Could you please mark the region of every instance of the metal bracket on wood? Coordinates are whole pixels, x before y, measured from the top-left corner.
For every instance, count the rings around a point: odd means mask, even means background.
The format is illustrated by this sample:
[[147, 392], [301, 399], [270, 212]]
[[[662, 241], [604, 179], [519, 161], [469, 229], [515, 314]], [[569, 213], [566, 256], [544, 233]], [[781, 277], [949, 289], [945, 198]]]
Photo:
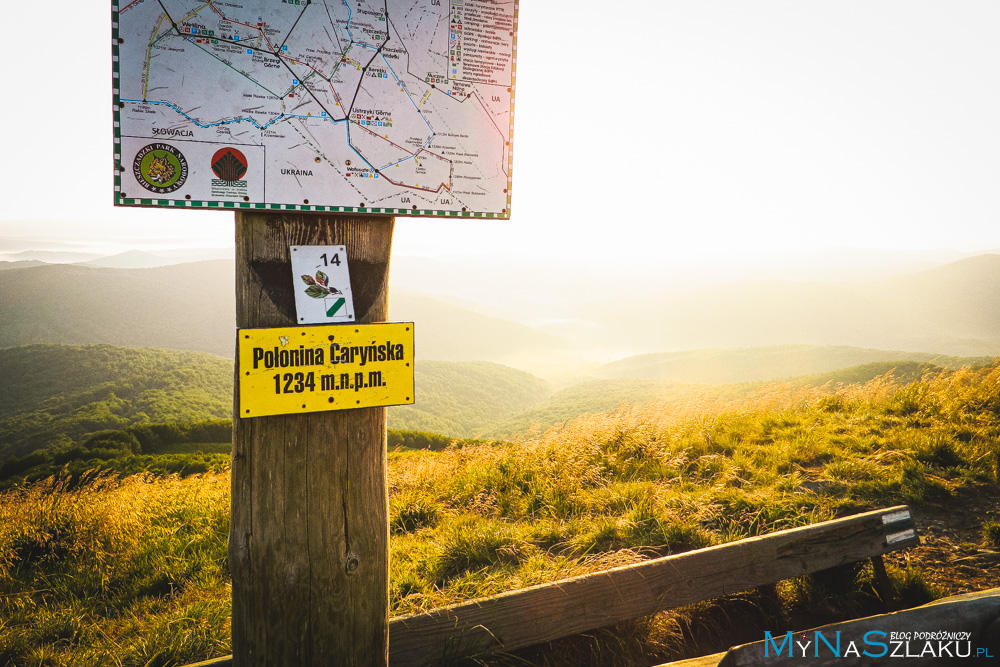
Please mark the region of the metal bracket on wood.
[[882, 555], [875, 555], [870, 558], [872, 565], [875, 577], [876, 588], [887, 612], [896, 611], [901, 608], [897, 592], [892, 582], [887, 573]]

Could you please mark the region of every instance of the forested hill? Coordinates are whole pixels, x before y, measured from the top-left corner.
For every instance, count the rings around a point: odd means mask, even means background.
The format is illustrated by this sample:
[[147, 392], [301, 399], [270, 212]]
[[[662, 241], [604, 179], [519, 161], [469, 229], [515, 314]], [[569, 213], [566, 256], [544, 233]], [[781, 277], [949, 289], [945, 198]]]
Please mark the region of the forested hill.
[[[95, 432], [151, 423], [184, 423], [231, 417], [233, 396], [233, 361], [212, 354], [155, 348], [129, 348], [106, 345], [56, 345], [46, 344], [0, 349], [0, 461], [41, 449], [49, 449], [78, 444]], [[443, 436], [461, 437], [474, 434], [483, 423], [509, 418], [542, 400], [552, 391], [547, 383], [523, 371], [487, 362], [448, 362], [422, 361], [415, 366], [418, 407], [389, 408], [389, 428], [439, 432]]]
[[154, 348], [129, 348], [106, 345], [71, 346], [46, 344], [0, 349], [0, 459], [23, 455], [35, 449], [78, 441], [89, 433], [145, 422], [181, 422], [230, 417], [232, 412], [232, 361], [212, 354]]
[[[210, 354], [155, 348], [130, 348], [101, 345], [82, 346], [45, 344], [0, 349], [0, 461], [41, 449], [58, 449], [82, 442], [95, 432], [153, 423], [180, 423], [229, 418], [232, 412], [233, 380], [232, 360]], [[581, 414], [613, 410], [622, 401], [639, 404], [705, 394], [742, 396], [757, 393], [757, 383], [710, 386], [654, 377], [583, 379], [557, 390], [543, 380], [523, 371], [488, 362], [419, 361], [415, 367], [416, 405], [389, 408], [389, 428], [431, 432], [454, 438], [518, 435], [576, 418]], [[941, 365], [975, 365], [976, 360], [938, 359], [936, 364], [920, 361], [887, 361], [782, 380], [791, 387], [861, 382], [891, 372], [898, 382], [908, 382], [941, 370]], [[739, 354], [718, 354], [733, 360], [734, 367], [741, 367]], [[750, 349], [745, 355], [752, 361], [759, 351]], [[639, 360], [622, 366], [633, 370]]]
[[145, 269], [96, 268], [77, 265], [55, 264], [0, 272], [0, 310], [5, 314], [0, 326], [0, 347], [39, 343], [86, 344], [97, 343], [140, 347], [151, 346], [203, 351], [231, 357], [235, 346], [235, 299], [233, 287], [233, 261], [217, 260]]

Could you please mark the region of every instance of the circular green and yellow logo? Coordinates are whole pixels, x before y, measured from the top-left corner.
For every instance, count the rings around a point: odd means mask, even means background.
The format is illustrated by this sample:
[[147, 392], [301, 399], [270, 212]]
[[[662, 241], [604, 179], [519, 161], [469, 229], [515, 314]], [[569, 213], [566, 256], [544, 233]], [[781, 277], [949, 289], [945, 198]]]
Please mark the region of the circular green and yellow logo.
[[165, 194], [173, 192], [180, 188], [187, 179], [188, 171], [187, 161], [182, 153], [171, 145], [160, 143], [153, 143], [142, 148], [136, 155], [133, 162], [133, 172], [136, 179], [142, 187], [154, 193]]

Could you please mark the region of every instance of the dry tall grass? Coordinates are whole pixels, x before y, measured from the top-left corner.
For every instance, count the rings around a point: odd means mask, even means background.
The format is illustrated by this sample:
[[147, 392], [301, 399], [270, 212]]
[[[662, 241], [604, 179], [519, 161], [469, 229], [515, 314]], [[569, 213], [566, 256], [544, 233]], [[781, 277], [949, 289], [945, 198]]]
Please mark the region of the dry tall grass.
[[[888, 504], [945, 502], [961, 484], [996, 484], [1000, 447], [1000, 365], [987, 368], [945, 372], [902, 386], [887, 376], [862, 385], [800, 389], [771, 384], [750, 397], [705, 394], [680, 401], [638, 407], [623, 405], [610, 414], [586, 416], [527, 439], [390, 455], [392, 614], [403, 614], [668, 553], [753, 535]], [[0, 665], [173, 665], [228, 652], [229, 592], [225, 553], [229, 503], [228, 473], [180, 479], [98, 477], [70, 490], [59, 480], [0, 495]], [[538, 664], [638, 664], [676, 655], [737, 619], [774, 619], [817, 603], [830, 589], [839, 591], [833, 602], [844, 614], [864, 607], [874, 595], [866, 572], [850, 571], [846, 583], [805, 580], [634, 622], [558, 645], [553, 651], [520, 656]], [[919, 573], [898, 572], [900, 583], [921, 589]]]
[[63, 478], [2, 494], [0, 506], [0, 665], [163, 665], [196, 660], [228, 649], [229, 586], [225, 550], [229, 519], [229, 475], [158, 479], [137, 475], [120, 480], [100, 475], [70, 490]]

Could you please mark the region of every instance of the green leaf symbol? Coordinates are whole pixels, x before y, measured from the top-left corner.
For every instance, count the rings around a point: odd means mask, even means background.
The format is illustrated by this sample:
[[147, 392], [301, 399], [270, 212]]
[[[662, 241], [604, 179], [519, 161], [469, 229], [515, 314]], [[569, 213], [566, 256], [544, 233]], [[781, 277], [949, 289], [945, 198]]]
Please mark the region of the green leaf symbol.
[[306, 289], [305, 292], [310, 297], [319, 299], [327, 296], [328, 292], [327, 290], [320, 286], [312, 285]]
[[317, 271], [316, 276], [316, 282], [323, 286], [327, 286], [329, 279], [327, 275], [321, 271]]

